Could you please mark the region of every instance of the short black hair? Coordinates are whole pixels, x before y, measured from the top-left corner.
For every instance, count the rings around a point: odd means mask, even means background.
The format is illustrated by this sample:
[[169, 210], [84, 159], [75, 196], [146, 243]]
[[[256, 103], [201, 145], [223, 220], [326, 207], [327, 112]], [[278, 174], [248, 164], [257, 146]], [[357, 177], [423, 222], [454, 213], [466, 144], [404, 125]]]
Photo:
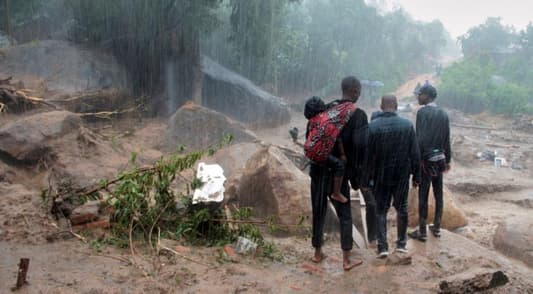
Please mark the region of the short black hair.
[[304, 109], [304, 115], [306, 119], [310, 119], [320, 113], [326, 110], [327, 107], [321, 98], [316, 96], [313, 96], [306, 101]]
[[361, 84], [359, 80], [354, 76], [348, 76], [344, 78], [341, 83], [341, 88], [343, 93], [355, 87], [359, 88], [360, 89], [361, 88]]
[[428, 96], [431, 100], [435, 100], [437, 96], [437, 93], [436, 88], [429, 84], [427, 84], [423, 86], [418, 90], [418, 94], [427, 94]]

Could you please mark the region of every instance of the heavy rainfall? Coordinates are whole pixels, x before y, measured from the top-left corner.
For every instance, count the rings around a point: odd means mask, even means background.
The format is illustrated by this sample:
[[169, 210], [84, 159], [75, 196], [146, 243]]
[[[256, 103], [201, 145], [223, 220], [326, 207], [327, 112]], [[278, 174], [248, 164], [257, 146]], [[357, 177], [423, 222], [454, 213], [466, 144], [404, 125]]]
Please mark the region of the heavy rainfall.
[[0, 292], [41, 293], [436, 293], [533, 293], [533, 22], [524, 27], [510, 25], [508, 16], [471, 14], [483, 19], [456, 37], [439, 18], [423, 22], [415, 9], [406, 10], [399, 0], [0, 0]]

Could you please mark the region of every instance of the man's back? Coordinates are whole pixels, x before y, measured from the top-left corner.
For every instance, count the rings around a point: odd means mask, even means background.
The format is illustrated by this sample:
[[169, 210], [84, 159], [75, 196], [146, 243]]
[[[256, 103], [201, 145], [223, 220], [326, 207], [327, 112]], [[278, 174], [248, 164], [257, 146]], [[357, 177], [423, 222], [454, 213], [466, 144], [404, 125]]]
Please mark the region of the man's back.
[[[360, 108], [357, 108], [350, 119], [344, 127], [340, 135], [347, 158], [346, 173], [347, 178], [352, 176], [357, 165], [362, 163], [364, 154], [364, 150], [362, 150], [355, 143], [356, 139], [353, 135], [357, 135], [357, 130], [365, 128], [368, 126], [368, 122], [366, 112]], [[334, 153], [335, 157], [339, 154]]]
[[410, 173], [417, 174], [420, 157], [414, 129], [410, 121], [400, 117], [395, 112], [384, 112], [369, 124], [369, 156], [370, 164], [374, 166], [373, 177], [376, 184], [387, 185], [395, 185], [400, 181], [408, 179]]
[[450, 133], [450, 129], [448, 115], [441, 109], [433, 105], [426, 105], [418, 110], [416, 121], [416, 133], [419, 146], [422, 157], [429, 155], [433, 150], [438, 149], [445, 152], [447, 164], [449, 163], [451, 158]]

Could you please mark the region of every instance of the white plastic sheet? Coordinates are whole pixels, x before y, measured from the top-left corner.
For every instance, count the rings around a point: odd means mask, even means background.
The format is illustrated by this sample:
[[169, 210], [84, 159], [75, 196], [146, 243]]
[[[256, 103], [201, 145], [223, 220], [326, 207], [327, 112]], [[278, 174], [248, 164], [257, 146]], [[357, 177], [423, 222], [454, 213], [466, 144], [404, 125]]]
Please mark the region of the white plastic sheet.
[[202, 186], [194, 191], [192, 203], [196, 204], [200, 202], [221, 202], [224, 198], [224, 194], [225, 190], [224, 185], [226, 179], [223, 168], [217, 164], [208, 165], [201, 161], [198, 166], [197, 173], [197, 177], [203, 184]]

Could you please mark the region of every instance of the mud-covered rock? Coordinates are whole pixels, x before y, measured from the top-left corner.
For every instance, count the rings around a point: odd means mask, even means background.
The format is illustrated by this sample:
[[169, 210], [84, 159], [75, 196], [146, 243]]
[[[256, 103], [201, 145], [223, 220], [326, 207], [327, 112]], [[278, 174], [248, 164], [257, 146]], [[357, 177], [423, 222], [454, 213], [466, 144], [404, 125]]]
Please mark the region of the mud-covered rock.
[[244, 125], [227, 117], [223, 114], [213, 110], [190, 103], [188, 103], [178, 109], [174, 115], [169, 119], [169, 128], [166, 133], [163, 144], [169, 148], [174, 148], [180, 145], [193, 149], [203, 149], [215, 144], [219, 143], [226, 134], [232, 134], [235, 142], [248, 142], [256, 140], [255, 134], [244, 127]]
[[236, 202], [241, 207], [252, 207], [256, 217], [267, 218], [274, 217], [281, 225], [295, 225], [300, 221], [302, 216], [311, 216], [311, 203], [309, 198], [310, 192], [310, 181], [309, 177], [297, 168], [283, 153], [280, 149], [273, 146], [268, 146], [261, 149], [249, 159], [240, 179], [235, 181], [229, 181], [228, 186], [227, 193], [230, 198], [229, 202]]
[[262, 146], [258, 143], [249, 143], [245, 142], [235, 144], [225, 147], [218, 151], [211, 157], [207, 157], [201, 160], [209, 164], [219, 164], [224, 170], [224, 174], [228, 179], [245, 167], [247, 162]]
[[530, 217], [529, 219], [516, 219], [510, 220], [500, 223], [496, 230], [493, 240], [494, 247], [504, 254], [522, 261], [531, 267], [533, 267], [533, 221]]
[[71, 213], [69, 217], [72, 225], [77, 225], [86, 223], [91, 222], [98, 219], [100, 207], [100, 203], [99, 199], [94, 201], [90, 201], [82, 205], [75, 208]]
[[59, 138], [69, 133], [77, 131], [81, 125], [81, 119], [76, 115], [72, 113], [64, 111], [51, 111], [53, 112], [39, 113], [10, 122], [0, 128], [0, 152], [14, 160], [29, 163], [33, 163], [37, 162], [51, 151], [49, 143], [51, 140]]
[[[444, 206], [441, 227], [446, 229], [451, 230], [465, 226], [468, 224], [465, 214], [455, 203], [453, 199], [453, 194], [448, 189], [444, 188]], [[409, 201], [408, 205], [409, 215], [409, 226], [413, 227], [418, 225], [419, 220], [418, 207], [418, 189], [411, 188], [409, 194]], [[434, 218], [435, 208], [435, 199], [433, 195], [433, 189], [431, 188], [429, 193], [428, 216], [427, 222], [432, 223]]]
[[210, 59], [204, 56], [202, 59], [202, 70], [204, 77], [202, 92], [203, 105], [228, 115], [235, 119], [247, 124], [259, 126], [278, 126], [289, 122], [290, 116], [288, 105], [281, 99], [272, 95], [255, 85], [249, 80], [227, 69]]

